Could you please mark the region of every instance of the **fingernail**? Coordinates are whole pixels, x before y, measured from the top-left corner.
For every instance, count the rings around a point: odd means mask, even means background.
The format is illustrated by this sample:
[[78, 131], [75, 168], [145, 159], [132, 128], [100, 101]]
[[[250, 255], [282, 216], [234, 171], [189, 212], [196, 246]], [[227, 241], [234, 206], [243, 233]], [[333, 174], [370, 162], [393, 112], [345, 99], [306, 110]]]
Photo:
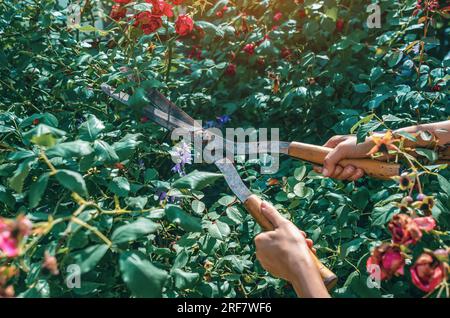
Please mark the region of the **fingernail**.
[[328, 176], [329, 174], [329, 172], [327, 168], [324, 168], [322, 172], [322, 173], [324, 176]]
[[262, 202], [261, 205], [260, 209], [261, 208], [262, 209], [266, 209], [267, 206], [265, 202]]

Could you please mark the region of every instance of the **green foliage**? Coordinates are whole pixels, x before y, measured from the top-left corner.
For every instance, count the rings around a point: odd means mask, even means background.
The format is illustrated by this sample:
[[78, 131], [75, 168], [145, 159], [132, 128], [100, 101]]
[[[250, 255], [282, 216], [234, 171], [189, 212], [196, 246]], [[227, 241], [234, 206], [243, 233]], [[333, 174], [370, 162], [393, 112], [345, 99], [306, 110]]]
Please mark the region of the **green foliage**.
[[[0, 82], [0, 216], [11, 218], [24, 213], [41, 232], [27, 239], [24, 253], [14, 260], [0, 259], [0, 265], [14, 263], [24, 269], [14, 281], [16, 293], [21, 297], [161, 297], [294, 297], [295, 293], [286, 283], [267, 274], [256, 261], [253, 237], [261, 230], [234, 197], [223, 179], [211, 165], [186, 166], [187, 174], [182, 177], [172, 171], [171, 142], [165, 130], [141, 117], [139, 111], [146, 103], [145, 89], [155, 87], [195, 118], [207, 121], [224, 114], [231, 115], [233, 127], [278, 127], [282, 139], [322, 144], [332, 135], [355, 133], [361, 141], [370, 132], [424, 122], [444, 120], [450, 116], [448, 85], [450, 70], [448, 15], [436, 13], [424, 37], [425, 24], [413, 15], [415, 1], [381, 1], [382, 28], [367, 29], [366, 1], [235, 1], [221, 17], [216, 14], [228, 1], [215, 1], [203, 11], [188, 0], [184, 1], [197, 26], [189, 37], [174, 37], [174, 20], [169, 18], [158, 32], [143, 36], [124, 21], [116, 22], [105, 16], [101, 27], [92, 20], [100, 10], [94, 3], [101, 2], [108, 11], [112, 1], [96, 1], [83, 13], [81, 26], [67, 27], [67, 10], [54, 0], [37, 1], [0, 1]], [[252, 161], [236, 164], [240, 174], [253, 192], [270, 201], [314, 240], [319, 256], [340, 278], [333, 297], [423, 296], [423, 292], [397, 278], [385, 283], [380, 290], [367, 288], [365, 263], [372, 247], [389, 238], [385, 225], [396, 211], [393, 202], [402, 197], [394, 182], [365, 179], [354, 184], [322, 178], [301, 162], [282, 156], [280, 170], [274, 175], [260, 175], [258, 164]], [[437, 197], [433, 213], [448, 245], [450, 193], [449, 174], [445, 166], [434, 169], [438, 176], [426, 176], [427, 192]], [[131, 95], [128, 107], [113, 100], [102, 93], [100, 85], [106, 82]], [[79, 264], [82, 273], [80, 289], [71, 289], [62, 284], [70, 264]], [[53, 276], [40, 269], [46, 250], [57, 258], [61, 275]], [[243, 52], [244, 45], [259, 42], [253, 55]], [[423, 148], [420, 153], [432, 161], [436, 155]], [[237, 66], [235, 76], [226, 72], [231, 62]], [[279, 22], [272, 20], [275, 12], [284, 14]], [[337, 28], [337, 19], [344, 20], [343, 30]], [[423, 45], [424, 49], [415, 53], [415, 47]], [[271, 185], [269, 178], [279, 180]]]

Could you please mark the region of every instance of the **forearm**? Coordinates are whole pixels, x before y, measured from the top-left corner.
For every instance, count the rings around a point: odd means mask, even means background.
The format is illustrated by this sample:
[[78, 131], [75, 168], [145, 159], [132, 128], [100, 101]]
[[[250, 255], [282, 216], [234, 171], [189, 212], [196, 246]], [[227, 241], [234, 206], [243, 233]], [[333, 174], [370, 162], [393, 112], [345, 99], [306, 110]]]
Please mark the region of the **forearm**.
[[418, 125], [402, 128], [395, 131], [396, 133], [401, 131], [409, 133], [415, 133], [421, 131], [427, 131], [431, 133], [438, 138], [438, 146], [442, 146], [446, 145], [450, 143], [450, 120], [434, 123]]
[[[294, 261], [292, 266], [293, 270], [293, 277], [290, 281], [294, 288], [298, 296], [304, 298], [329, 298], [330, 296], [323, 282], [319, 272], [311, 257], [299, 257]], [[301, 255], [308, 255], [309, 252], [306, 252]]]

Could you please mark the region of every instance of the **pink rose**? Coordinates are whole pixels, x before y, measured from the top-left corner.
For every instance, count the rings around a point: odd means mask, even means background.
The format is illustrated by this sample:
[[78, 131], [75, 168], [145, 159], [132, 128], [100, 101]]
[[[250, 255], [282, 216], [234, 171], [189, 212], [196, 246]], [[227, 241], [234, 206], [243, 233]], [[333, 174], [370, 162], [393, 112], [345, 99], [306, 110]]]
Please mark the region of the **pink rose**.
[[276, 23], [277, 22], [282, 18], [282, 14], [281, 12], [277, 12], [273, 17], [273, 19]]
[[430, 292], [434, 290], [442, 281], [446, 275], [446, 270], [443, 263], [439, 261], [430, 253], [422, 253], [418, 258], [415, 263], [410, 269], [413, 284], [420, 289], [425, 292]]
[[243, 51], [247, 53], [249, 55], [253, 55], [255, 51], [255, 44], [251, 43], [244, 45]]
[[401, 244], [405, 245], [414, 244], [421, 239], [422, 233], [418, 225], [414, 222], [412, 218], [405, 214], [396, 214], [388, 224], [388, 228], [392, 235], [392, 241], [397, 244]]
[[430, 216], [426, 216], [428, 217], [418, 217], [413, 219], [413, 220], [422, 231], [428, 232], [432, 230], [436, 227], [436, 221]]
[[380, 270], [380, 279], [383, 280], [389, 279], [393, 276], [403, 275], [405, 262], [403, 255], [402, 255], [399, 247], [385, 243], [375, 248], [372, 254], [367, 261], [367, 269], [370, 274], [373, 275], [372, 270], [372, 266], [378, 266]]

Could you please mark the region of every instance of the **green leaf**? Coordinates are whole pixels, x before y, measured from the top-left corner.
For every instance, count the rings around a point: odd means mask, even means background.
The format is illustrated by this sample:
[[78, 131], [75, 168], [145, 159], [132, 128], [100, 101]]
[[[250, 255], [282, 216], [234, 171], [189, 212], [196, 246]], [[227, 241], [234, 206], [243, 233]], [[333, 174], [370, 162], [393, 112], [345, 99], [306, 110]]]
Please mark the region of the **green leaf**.
[[450, 182], [445, 178], [441, 175], [437, 175], [438, 181], [441, 188], [447, 195], [449, 198], [450, 196]]
[[360, 83], [362, 84], [355, 84], [354, 87], [354, 91], [358, 93], [366, 93], [370, 91], [370, 89], [368, 85], [364, 83]]
[[216, 221], [206, 221], [204, 222], [204, 226], [207, 230], [209, 234], [213, 237], [217, 239], [222, 240], [230, 234], [230, 230], [229, 225], [225, 223], [218, 220], [214, 220]]
[[146, 196], [140, 196], [136, 197], [126, 197], [125, 200], [127, 207], [131, 207], [132, 208], [141, 210], [144, 209], [144, 208], [148, 201], [148, 197]]
[[103, 257], [109, 249], [108, 245], [104, 244], [100, 244], [96, 245], [92, 245], [81, 251], [77, 252], [73, 254], [73, 258], [75, 262], [80, 268], [81, 274], [86, 273], [92, 270], [98, 263]]
[[434, 151], [430, 149], [422, 148], [415, 148], [415, 152], [420, 155], [426, 157], [429, 161], [433, 162], [437, 160], [438, 158], [438, 154]]
[[58, 171], [55, 176], [61, 185], [68, 189], [81, 195], [87, 196], [87, 190], [85, 182], [82, 176], [78, 173], [70, 170], [66, 170], [62, 169], [63, 170], [58, 170]]
[[88, 141], [94, 141], [100, 133], [101, 131], [105, 129], [103, 122], [99, 120], [95, 115], [89, 114], [86, 121], [81, 124], [79, 128], [79, 135], [80, 139]]
[[113, 147], [108, 144], [107, 142], [101, 140], [98, 140], [94, 141], [94, 147], [95, 153], [99, 162], [104, 162], [108, 164], [114, 163], [119, 161], [119, 158]]
[[31, 167], [32, 159], [28, 159], [28, 160], [23, 161], [18, 167], [11, 178], [9, 180], [9, 186], [18, 193], [21, 193], [23, 189], [24, 182], [30, 171]]
[[124, 177], [116, 177], [109, 183], [108, 188], [109, 190], [119, 196], [123, 197], [127, 196], [130, 190], [130, 185], [128, 180]]
[[16, 201], [10, 190], [0, 184], [0, 202], [2, 202], [7, 206], [12, 209], [14, 206]]
[[85, 141], [77, 140], [78, 141], [67, 142], [58, 144], [55, 146], [47, 150], [46, 153], [48, 157], [55, 157], [57, 156], [65, 158], [80, 157], [86, 156], [92, 153], [93, 150], [89, 143]]
[[384, 226], [392, 217], [395, 213], [397, 209], [396, 208], [390, 204], [388, 204], [388, 205], [380, 207], [375, 207], [372, 213], [372, 225], [377, 226]]
[[42, 134], [44, 135], [34, 136], [31, 138], [31, 142], [35, 144], [43, 147], [50, 148], [54, 146], [57, 142], [57, 141], [52, 134]]
[[201, 214], [205, 209], [205, 204], [201, 201], [197, 200], [193, 200], [191, 203], [191, 207], [194, 212], [198, 214]]
[[354, 133], [361, 125], [366, 124], [371, 121], [375, 114], [371, 114], [369, 115], [368, 115], [359, 120], [358, 122], [353, 125], [350, 131], [351, 134], [355, 134]]
[[132, 293], [134, 297], [161, 297], [164, 284], [169, 276], [167, 272], [154, 266], [151, 262], [144, 258], [139, 254], [132, 252], [125, 252], [120, 255], [119, 264], [122, 275], [122, 278]]
[[185, 189], [200, 190], [213, 183], [223, 175], [214, 173], [195, 170], [187, 175], [182, 177], [174, 182], [172, 185], [172, 187], [180, 189]]
[[150, 104], [150, 102], [147, 97], [147, 94], [144, 88], [140, 87], [137, 87], [133, 95], [129, 98], [128, 102], [129, 106], [130, 106], [136, 109], [144, 107]]
[[209, 22], [205, 21], [195, 21], [195, 25], [208, 32], [210, 32], [217, 36], [222, 37], [224, 36], [224, 32], [220, 28], [213, 24]]
[[39, 203], [46, 189], [48, 181], [50, 174], [48, 173], [44, 173], [39, 177], [35, 183], [33, 183], [31, 187], [28, 195], [29, 199], [29, 204], [30, 208], [35, 208]]
[[297, 168], [294, 170], [294, 176], [298, 181], [302, 181], [306, 173], [306, 166], [302, 166]]
[[176, 268], [171, 271], [171, 274], [174, 279], [175, 283], [175, 287], [179, 289], [188, 289], [194, 287], [200, 277], [199, 273], [194, 273], [186, 272], [178, 268]]
[[201, 220], [200, 218], [194, 217], [184, 211], [176, 205], [168, 204], [165, 208], [165, 212], [167, 220], [173, 223], [177, 224], [185, 230], [189, 232], [202, 232]]
[[139, 134], [126, 134], [122, 139], [117, 142], [115, 142], [112, 146], [114, 149], [120, 160], [121, 161], [122, 161], [130, 157], [141, 142], [141, 141], [137, 140], [143, 135]]
[[134, 222], [118, 227], [113, 233], [111, 237], [112, 242], [116, 244], [127, 242], [134, 241], [140, 237], [154, 232], [160, 227], [160, 225], [148, 219], [140, 217]]

